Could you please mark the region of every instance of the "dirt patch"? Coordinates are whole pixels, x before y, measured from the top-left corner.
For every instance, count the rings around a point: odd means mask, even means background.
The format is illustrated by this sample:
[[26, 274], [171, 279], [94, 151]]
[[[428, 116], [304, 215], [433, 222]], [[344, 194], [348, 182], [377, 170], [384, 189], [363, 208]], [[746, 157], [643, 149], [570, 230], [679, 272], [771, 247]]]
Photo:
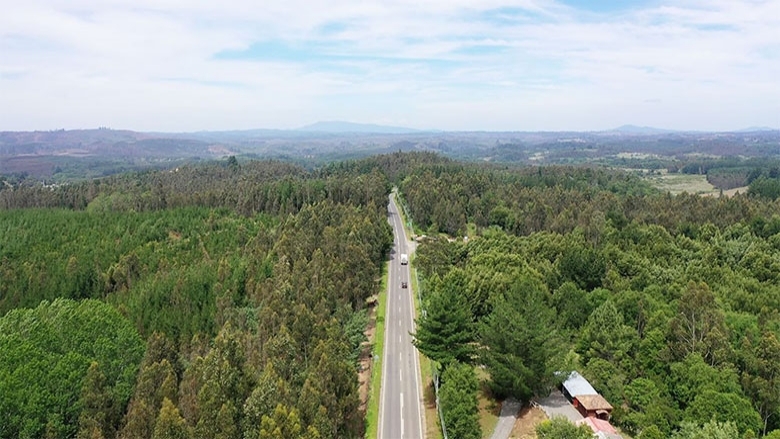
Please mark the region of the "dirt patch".
[[376, 335], [376, 311], [378, 299], [372, 298], [366, 303], [368, 304], [369, 322], [364, 333], [368, 340], [361, 345], [361, 352], [359, 360], [359, 367], [358, 376], [360, 405], [359, 410], [365, 417], [369, 396], [373, 365], [373, 351], [374, 339]]
[[510, 438], [517, 439], [536, 439], [537, 437], [535, 430], [536, 426], [547, 418], [544, 412], [538, 407], [524, 407], [521, 411], [510, 436]]
[[439, 422], [439, 418], [435, 400], [435, 389], [432, 379], [428, 378], [424, 384], [423, 389], [423, 395], [424, 401], [426, 438], [439, 438], [442, 436]]

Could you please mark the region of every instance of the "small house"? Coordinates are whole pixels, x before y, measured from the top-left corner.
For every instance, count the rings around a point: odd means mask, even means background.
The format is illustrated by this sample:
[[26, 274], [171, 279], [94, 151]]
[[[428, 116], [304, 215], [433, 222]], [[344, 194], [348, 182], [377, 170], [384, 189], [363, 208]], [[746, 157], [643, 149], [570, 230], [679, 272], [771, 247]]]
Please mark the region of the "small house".
[[607, 421], [610, 419], [613, 408], [609, 402], [599, 394], [593, 394], [589, 395], [579, 395], [574, 397], [572, 403], [577, 410], [586, 418], [591, 417]]
[[562, 384], [562, 392], [569, 402], [573, 403], [573, 398], [580, 395], [588, 395], [599, 394], [591, 385], [588, 381], [577, 372], [573, 371], [569, 376]]
[[604, 420], [610, 419], [613, 408], [592, 386], [585, 378], [581, 376], [578, 372], [574, 371], [569, 376], [562, 384], [562, 392], [567, 399], [578, 411], [584, 417], [593, 417]]

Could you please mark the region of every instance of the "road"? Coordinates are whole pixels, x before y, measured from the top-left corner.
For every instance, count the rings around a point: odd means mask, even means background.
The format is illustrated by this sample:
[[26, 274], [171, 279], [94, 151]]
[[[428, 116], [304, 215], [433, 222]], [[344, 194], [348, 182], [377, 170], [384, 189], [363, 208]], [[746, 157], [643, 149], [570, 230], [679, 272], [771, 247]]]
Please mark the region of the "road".
[[519, 412], [522, 407], [521, 403], [513, 398], [509, 398], [502, 403], [498, 421], [491, 437], [491, 439], [508, 439], [512, 431]]
[[[412, 343], [412, 338], [409, 334], [415, 331], [413, 296], [410, 279], [409, 266], [400, 264], [400, 254], [409, 254], [409, 247], [400, 215], [393, 194], [388, 205], [388, 218], [394, 230], [394, 244], [388, 276], [388, 287], [385, 318], [385, 329], [384, 352], [380, 398], [378, 439], [424, 439], [423, 425], [422, 394], [418, 352]], [[401, 281], [408, 282], [408, 289], [401, 288]]]

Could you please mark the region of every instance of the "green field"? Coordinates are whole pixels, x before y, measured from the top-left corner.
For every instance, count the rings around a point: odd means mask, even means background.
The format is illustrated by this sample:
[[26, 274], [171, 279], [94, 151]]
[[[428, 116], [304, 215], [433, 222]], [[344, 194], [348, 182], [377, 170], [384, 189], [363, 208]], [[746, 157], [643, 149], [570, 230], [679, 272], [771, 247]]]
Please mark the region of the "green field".
[[664, 172], [660, 174], [647, 174], [643, 177], [657, 188], [665, 192], [669, 192], [675, 195], [685, 192], [692, 194], [711, 195], [717, 195], [721, 192], [708, 182], [705, 175], [683, 174], [671, 174]]

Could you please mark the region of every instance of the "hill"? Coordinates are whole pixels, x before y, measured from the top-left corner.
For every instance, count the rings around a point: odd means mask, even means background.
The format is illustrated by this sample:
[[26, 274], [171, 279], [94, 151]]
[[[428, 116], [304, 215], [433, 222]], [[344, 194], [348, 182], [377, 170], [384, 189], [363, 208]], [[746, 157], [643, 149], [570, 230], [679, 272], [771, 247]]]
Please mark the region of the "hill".
[[329, 133], [356, 133], [395, 134], [405, 134], [422, 132], [419, 130], [403, 127], [387, 126], [381, 125], [356, 123], [341, 121], [320, 121], [313, 124], [307, 125], [297, 129], [297, 131]]

